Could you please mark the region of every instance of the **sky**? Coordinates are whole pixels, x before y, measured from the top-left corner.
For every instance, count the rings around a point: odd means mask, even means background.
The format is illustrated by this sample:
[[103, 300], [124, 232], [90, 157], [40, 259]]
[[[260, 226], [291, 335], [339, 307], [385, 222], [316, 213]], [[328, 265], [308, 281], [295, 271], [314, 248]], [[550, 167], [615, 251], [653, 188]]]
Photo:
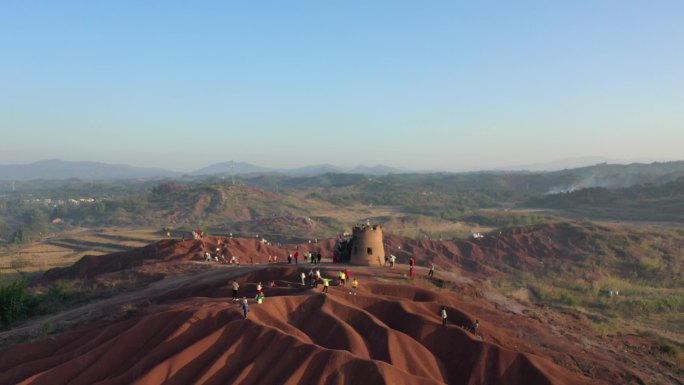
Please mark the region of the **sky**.
[[3, 0], [0, 4], [0, 164], [19, 164], [54, 158], [75, 161], [95, 161], [190, 171], [218, 162], [244, 161], [267, 167], [294, 167], [324, 163], [345, 166], [382, 164], [411, 170], [480, 170], [594, 155], [617, 159], [684, 160], [684, 1], [579, 0], [575, 1], [254, 1], [59, 1]]

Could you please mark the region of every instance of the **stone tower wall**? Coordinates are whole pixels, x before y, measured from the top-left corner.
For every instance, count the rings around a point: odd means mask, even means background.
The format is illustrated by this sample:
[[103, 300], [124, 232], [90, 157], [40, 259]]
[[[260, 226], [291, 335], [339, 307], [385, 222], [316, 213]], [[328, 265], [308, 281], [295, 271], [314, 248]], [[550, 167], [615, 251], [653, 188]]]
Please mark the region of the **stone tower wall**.
[[382, 266], [384, 261], [385, 255], [382, 228], [380, 225], [369, 226], [365, 225], [361, 225], [353, 228], [351, 254], [350, 259], [350, 263], [355, 265], [376, 266]]

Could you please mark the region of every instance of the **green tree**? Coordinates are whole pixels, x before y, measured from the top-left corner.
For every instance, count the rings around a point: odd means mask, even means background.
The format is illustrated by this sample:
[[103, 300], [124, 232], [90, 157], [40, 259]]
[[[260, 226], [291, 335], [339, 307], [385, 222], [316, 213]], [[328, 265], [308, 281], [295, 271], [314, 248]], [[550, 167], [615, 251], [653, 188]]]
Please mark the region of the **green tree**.
[[14, 244], [31, 242], [32, 237], [31, 232], [25, 229], [19, 229], [12, 233], [9, 238], [9, 242]]
[[39, 209], [35, 208], [27, 211], [22, 215], [22, 219], [25, 226], [25, 228], [29, 229], [32, 233], [37, 234], [46, 233], [49, 228], [49, 221], [48, 217], [45, 212]]
[[5, 327], [11, 328], [15, 323], [25, 312], [25, 308], [27, 296], [26, 287], [23, 281], [16, 281], [9, 285], [0, 285], [0, 320]]
[[0, 239], [4, 239], [6, 240], [9, 238], [10, 234], [10, 230], [9, 226], [4, 220], [0, 218]]

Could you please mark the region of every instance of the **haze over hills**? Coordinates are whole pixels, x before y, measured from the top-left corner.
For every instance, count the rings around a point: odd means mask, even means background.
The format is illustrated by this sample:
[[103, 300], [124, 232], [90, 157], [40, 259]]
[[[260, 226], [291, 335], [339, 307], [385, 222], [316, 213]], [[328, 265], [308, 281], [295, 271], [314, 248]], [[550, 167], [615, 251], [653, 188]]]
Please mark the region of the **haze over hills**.
[[494, 170], [507, 171], [519, 171], [542, 172], [551, 172], [586, 167], [601, 164], [626, 165], [626, 164], [639, 163], [670, 162], [676, 159], [631, 158], [633, 159], [620, 159], [597, 156], [587, 156], [585, 157], [576, 157], [563, 159], [547, 162], [543, 162], [524, 165], [519, 165], [502, 167], [498, 167]]
[[289, 169], [264, 167], [245, 162], [228, 161], [211, 165], [189, 173], [157, 168], [134, 167], [129, 165], [82, 161], [67, 161], [56, 159], [38, 161], [30, 164], [0, 165], [0, 181], [61, 180], [70, 179], [93, 180], [146, 179], [191, 177], [198, 178], [217, 176], [235, 176], [252, 177], [273, 175], [282, 177], [307, 178], [331, 174], [335, 175], [350, 174], [384, 177], [393, 174], [432, 175], [470, 175], [475, 177], [486, 174], [519, 175], [534, 175], [557, 180], [558, 184], [549, 189], [549, 193], [572, 191], [584, 188], [593, 187], [619, 188], [648, 183], [667, 183], [684, 176], [684, 161], [677, 161], [657, 163], [608, 164], [604, 163], [578, 168], [550, 172], [532, 171], [478, 171], [457, 173], [440, 171], [407, 171], [383, 165], [368, 166], [342, 167], [328, 164], [307, 166]]
[[122, 164], [111, 164], [98, 162], [82, 161], [66, 161], [58, 159], [50, 159], [48, 160], [42, 160], [28, 164], [20, 164], [0, 165], [0, 180], [14, 180], [19, 181], [40, 179], [51, 180], [72, 179], [70, 178], [97, 180], [118, 179], [157, 178], [158, 177], [178, 177], [184, 175], [179, 172], [157, 168], [134, 167]]
[[282, 168], [268, 168], [254, 165], [249, 163], [228, 161], [214, 164], [190, 173], [193, 175], [206, 175], [223, 174], [232, 175], [257, 174], [279, 174], [299, 176], [318, 175], [329, 173], [347, 173], [373, 175], [386, 175], [392, 173], [404, 173], [407, 171], [383, 165], [367, 166], [360, 165], [352, 168], [348, 168], [327, 164], [306, 166], [302, 167], [288, 169]]
[[221, 175], [256, 175], [277, 174], [297, 176], [310, 176], [331, 173], [345, 173], [375, 175], [386, 175], [392, 173], [402, 173], [406, 171], [382, 165], [368, 166], [360, 165], [352, 168], [348, 168], [325, 164], [307, 166], [289, 169], [283, 168], [268, 168], [245, 162], [228, 161], [214, 164], [189, 173], [157, 168], [137, 167], [121, 164], [111, 164], [99, 162], [81, 161], [66, 161], [58, 159], [49, 159], [27, 164], [20, 164], [0, 165], [0, 180], [14, 181], [75, 179], [97, 180], [155, 178], [177, 178], [185, 175], [198, 176]]
[[671, 162], [643, 164], [644, 163], [620, 164], [608, 164], [604, 163], [570, 170], [565, 170], [549, 173], [549, 175], [573, 175], [572, 182], [552, 188], [548, 193], [570, 192], [587, 188], [597, 187], [612, 188], [624, 188], [636, 185], [654, 183], [658, 184], [672, 182], [684, 176], [684, 161], [675, 161]]

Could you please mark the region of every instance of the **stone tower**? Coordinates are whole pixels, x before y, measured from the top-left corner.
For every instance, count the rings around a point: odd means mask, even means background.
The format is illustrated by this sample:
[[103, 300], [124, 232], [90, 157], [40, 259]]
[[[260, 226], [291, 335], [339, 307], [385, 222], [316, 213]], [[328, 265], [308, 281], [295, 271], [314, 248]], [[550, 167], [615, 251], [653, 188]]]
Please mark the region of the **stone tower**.
[[353, 228], [351, 246], [350, 263], [355, 265], [378, 266], [383, 266], [385, 255], [383, 240], [382, 227], [379, 225], [358, 225]]

